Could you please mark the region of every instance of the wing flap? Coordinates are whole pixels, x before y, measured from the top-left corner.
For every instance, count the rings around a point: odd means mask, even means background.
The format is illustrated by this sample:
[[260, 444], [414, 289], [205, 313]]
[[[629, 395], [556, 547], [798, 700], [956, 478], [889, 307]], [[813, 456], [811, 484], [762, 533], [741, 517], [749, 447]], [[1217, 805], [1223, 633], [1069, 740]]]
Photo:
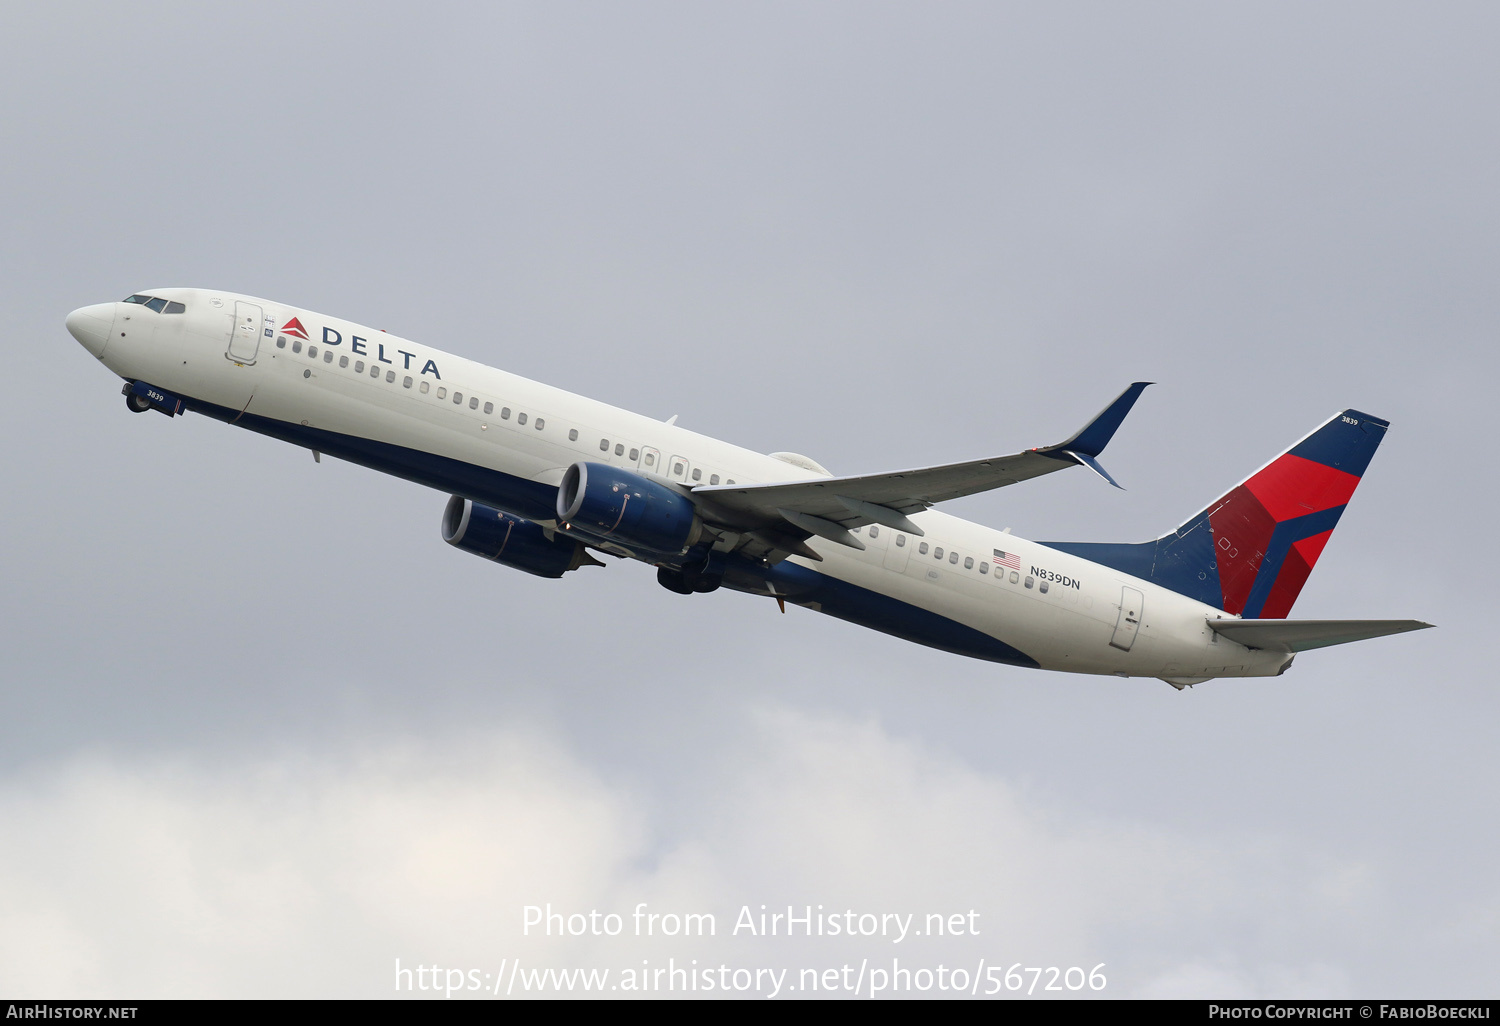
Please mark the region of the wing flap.
[[767, 520], [778, 517], [781, 509], [790, 509], [847, 526], [858, 526], [875, 521], [856, 506], [854, 510], [840, 499], [852, 499], [855, 503], [883, 506], [900, 516], [916, 513], [944, 500], [1015, 483], [1074, 465], [1036, 452], [1028, 452], [1011, 456], [874, 475], [823, 478], [757, 485], [699, 486], [692, 493], [716, 504]]
[[1429, 628], [1434, 625], [1414, 620], [1304, 620], [1282, 619], [1212, 619], [1207, 623], [1215, 632], [1249, 648], [1276, 650], [1292, 653]]

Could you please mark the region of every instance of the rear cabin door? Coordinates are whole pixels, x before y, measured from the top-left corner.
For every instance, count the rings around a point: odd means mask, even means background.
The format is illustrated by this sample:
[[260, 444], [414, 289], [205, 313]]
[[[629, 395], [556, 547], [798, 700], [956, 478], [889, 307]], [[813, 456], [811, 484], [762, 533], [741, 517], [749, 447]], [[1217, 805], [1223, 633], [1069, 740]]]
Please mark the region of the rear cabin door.
[[1130, 650], [1136, 638], [1143, 611], [1143, 595], [1138, 590], [1123, 586], [1119, 617], [1110, 645], [1124, 651]]
[[234, 322], [226, 354], [227, 358], [239, 364], [250, 365], [255, 363], [262, 330], [263, 313], [260, 306], [239, 301], [235, 302]]

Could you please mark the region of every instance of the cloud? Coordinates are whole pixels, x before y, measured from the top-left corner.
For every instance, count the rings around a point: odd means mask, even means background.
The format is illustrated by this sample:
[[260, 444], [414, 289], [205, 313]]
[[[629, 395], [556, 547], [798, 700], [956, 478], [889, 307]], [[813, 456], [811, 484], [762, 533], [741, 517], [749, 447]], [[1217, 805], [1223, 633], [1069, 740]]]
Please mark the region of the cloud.
[[[756, 713], [686, 807], [664, 814], [554, 737], [527, 726], [434, 742], [401, 741], [358, 751], [288, 752], [235, 761], [89, 758], [12, 777], [0, 783], [0, 981], [10, 994], [74, 996], [382, 996], [394, 992], [394, 961], [494, 972], [518, 956], [529, 966], [716, 965], [823, 969], [845, 965], [964, 966], [1105, 966], [1109, 996], [1345, 994], [1357, 984], [1355, 938], [1384, 904], [1377, 872], [1272, 838], [1186, 837], [1145, 824], [1088, 820], [1017, 783], [975, 771], [868, 721], [813, 716], [774, 706]], [[914, 913], [908, 937], [767, 937], [732, 931], [742, 906], [756, 916], [811, 905], [820, 915]], [[522, 936], [522, 908], [549, 904], [559, 913], [616, 912], [624, 929], [619, 937]], [[642, 902], [650, 913], [714, 912], [714, 938], [633, 938], [631, 912]], [[966, 936], [923, 936], [927, 914], [959, 915]]]
[[477, 961], [516, 917], [511, 907], [530, 900], [581, 901], [640, 843], [629, 819], [630, 804], [546, 745], [522, 733], [445, 746], [401, 744], [348, 757], [292, 755], [214, 769], [189, 761], [132, 763], [93, 759], [7, 783], [0, 797], [0, 961], [9, 993], [144, 996], [373, 994], [389, 990], [391, 959], [405, 952], [469, 951]]

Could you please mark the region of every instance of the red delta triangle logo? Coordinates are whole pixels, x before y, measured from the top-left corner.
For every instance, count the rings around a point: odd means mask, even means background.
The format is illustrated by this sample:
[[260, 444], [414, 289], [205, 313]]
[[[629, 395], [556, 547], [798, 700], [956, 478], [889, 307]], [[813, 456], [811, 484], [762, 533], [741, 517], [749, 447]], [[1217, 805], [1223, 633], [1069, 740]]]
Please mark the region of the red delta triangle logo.
[[293, 317], [279, 330], [283, 333], [297, 337], [305, 341], [309, 340], [309, 336], [298, 318]]

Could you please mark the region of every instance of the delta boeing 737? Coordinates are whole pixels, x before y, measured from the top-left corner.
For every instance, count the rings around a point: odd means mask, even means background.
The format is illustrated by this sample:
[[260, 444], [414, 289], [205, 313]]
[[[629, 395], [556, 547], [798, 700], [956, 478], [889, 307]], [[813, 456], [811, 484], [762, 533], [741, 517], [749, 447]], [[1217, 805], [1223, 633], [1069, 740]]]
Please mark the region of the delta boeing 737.
[[1280, 675], [1300, 651], [1428, 627], [1417, 620], [1289, 620], [1287, 616], [1388, 428], [1386, 421], [1352, 409], [1335, 415], [1173, 531], [1137, 544], [1033, 542], [931, 509], [936, 503], [1081, 465], [1114, 485], [1097, 459], [1148, 383], [1135, 382], [1069, 440], [1008, 455], [886, 473], [836, 477], [802, 454], [757, 453], [350, 322], [252, 297], [198, 289], [161, 289], [75, 310], [65, 320], [71, 335], [124, 382], [125, 403], [132, 412], [196, 413], [449, 493], [441, 519], [442, 538], [463, 551], [548, 579], [601, 563], [594, 553], [649, 562], [663, 587], [686, 596], [724, 587], [789, 602], [947, 652], [1029, 668], [1161, 678], [1179, 689], [1213, 678]]

